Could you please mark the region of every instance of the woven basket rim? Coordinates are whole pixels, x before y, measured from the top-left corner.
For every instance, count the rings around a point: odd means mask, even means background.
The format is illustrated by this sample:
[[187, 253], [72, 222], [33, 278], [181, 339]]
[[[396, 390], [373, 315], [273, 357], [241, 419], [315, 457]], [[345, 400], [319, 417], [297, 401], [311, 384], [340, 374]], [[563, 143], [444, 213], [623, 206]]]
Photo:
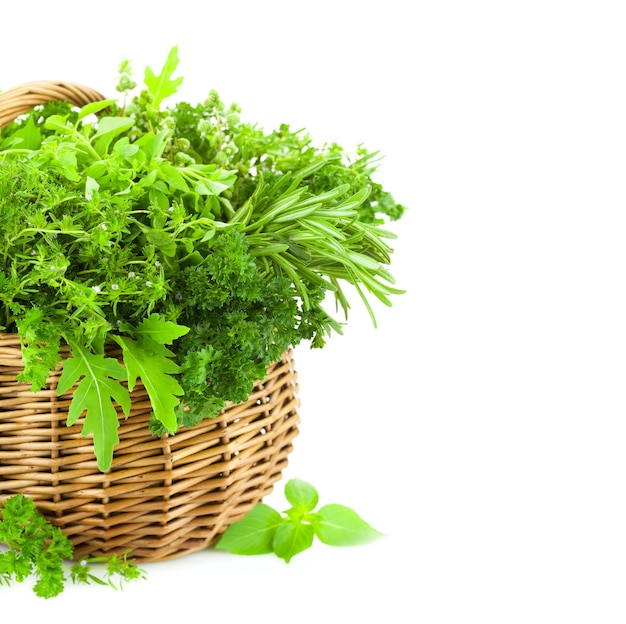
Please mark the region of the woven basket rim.
[[66, 101], [73, 105], [81, 107], [92, 102], [100, 101], [107, 99], [99, 91], [79, 82], [56, 80], [33, 80], [16, 85], [0, 93], [0, 129], [4, 128], [21, 115], [27, 113], [36, 106], [53, 101]]

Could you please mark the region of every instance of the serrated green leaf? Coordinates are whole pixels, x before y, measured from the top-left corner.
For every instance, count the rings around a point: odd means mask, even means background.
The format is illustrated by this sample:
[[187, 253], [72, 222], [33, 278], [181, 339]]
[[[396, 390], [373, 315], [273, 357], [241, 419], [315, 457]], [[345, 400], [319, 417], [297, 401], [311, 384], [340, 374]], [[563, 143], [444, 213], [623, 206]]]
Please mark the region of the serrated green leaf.
[[126, 380], [126, 371], [115, 359], [92, 353], [85, 347], [73, 341], [69, 341], [72, 356], [64, 360], [62, 373], [59, 379], [57, 389], [58, 395], [62, 395], [80, 380], [74, 392], [68, 413], [67, 424], [69, 427], [86, 411], [81, 435], [92, 434], [95, 452], [100, 470], [105, 473], [110, 467], [113, 455], [113, 449], [119, 441], [117, 431], [119, 424], [118, 414], [113, 401], [120, 405], [125, 415], [130, 414], [130, 394], [117, 380]]
[[172, 80], [172, 76], [177, 67], [179, 62], [178, 55], [178, 46], [174, 46], [170, 51], [160, 74], [157, 76], [150, 67], [146, 67], [144, 77], [144, 82], [149, 92], [153, 97], [151, 105], [153, 109], [158, 110], [163, 99], [175, 94], [178, 88], [183, 81], [183, 76]]
[[131, 392], [136, 384], [137, 379], [141, 379], [150, 399], [155, 418], [160, 421], [168, 431], [173, 432], [177, 430], [177, 419], [175, 409], [180, 403], [180, 398], [184, 393], [180, 385], [172, 375], [179, 372], [179, 367], [175, 362], [165, 355], [166, 349], [152, 349], [146, 346], [146, 341], [140, 343], [132, 339], [119, 336], [115, 338], [123, 350], [123, 357], [128, 379], [128, 387]]
[[159, 344], [172, 344], [174, 340], [188, 333], [190, 329], [188, 327], [165, 320], [160, 314], [154, 313], [142, 321], [134, 331], [135, 336], [142, 338], [148, 338]]
[[273, 541], [276, 530], [285, 521], [279, 513], [271, 507], [263, 503], [258, 503], [243, 519], [230, 525], [216, 545], [216, 549], [223, 550], [236, 554], [247, 555], [267, 554], [273, 552]]
[[362, 519], [355, 511], [348, 507], [336, 504], [328, 504], [319, 509], [314, 516], [313, 523], [315, 534], [325, 544], [333, 546], [347, 546], [364, 544], [379, 538], [383, 535]]
[[303, 523], [290, 521], [282, 523], [275, 531], [273, 542], [273, 549], [276, 555], [283, 559], [288, 563], [297, 554], [307, 549], [312, 546], [314, 535], [314, 530], [312, 525]]
[[285, 484], [284, 493], [287, 501], [295, 508], [300, 511], [311, 511], [317, 506], [319, 498], [317, 490], [310, 484], [300, 479], [295, 478], [290, 480]]

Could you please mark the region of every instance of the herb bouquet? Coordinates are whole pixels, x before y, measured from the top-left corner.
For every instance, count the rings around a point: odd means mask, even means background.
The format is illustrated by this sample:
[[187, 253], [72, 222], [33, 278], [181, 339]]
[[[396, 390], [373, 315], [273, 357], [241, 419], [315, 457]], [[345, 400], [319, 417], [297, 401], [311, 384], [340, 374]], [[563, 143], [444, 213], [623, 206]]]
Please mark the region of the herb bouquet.
[[315, 147], [307, 134], [284, 125], [270, 133], [242, 120], [237, 105], [226, 106], [213, 90], [202, 104], [162, 105], [179, 87], [177, 47], [172, 49], [159, 75], [146, 68], [143, 88], [137, 91], [128, 62], [119, 67], [118, 99], [109, 99], [81, 84], [50, 82], [26, 83], [0, 95], [0, 328], [0, 501], [19, 493], [27, 495], [74, 542], [76, 556], [102, 556], [131, 549], [136, 561], [164, 560], [207, 547], [257, 503], [280, 477], [298, 427], [297, 380], [290, 349], [304, 341], [319, 348], [343, 326], [324, 306], [330, 295], [347, 319], [349, 290], [369, 309], [372, 296], [387, 304], [398, 291], [389, 272], [392, 234], [384, 229], [385, 220], [399, 218], [404, 210], [373, 178], [377, 155], [361, 148], [351, 155], [337, 144]]

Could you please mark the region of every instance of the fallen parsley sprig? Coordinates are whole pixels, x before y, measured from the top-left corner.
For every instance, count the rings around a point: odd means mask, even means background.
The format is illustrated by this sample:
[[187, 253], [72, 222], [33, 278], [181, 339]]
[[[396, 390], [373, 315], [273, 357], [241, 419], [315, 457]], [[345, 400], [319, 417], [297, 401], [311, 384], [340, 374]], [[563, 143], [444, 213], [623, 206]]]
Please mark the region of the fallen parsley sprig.
[[6, 544], [8, 550], [0, 553], [0, 585], [10, 586], [12, 581], [21, 582], [34, 575], [37, 579], [32, 590], [36, 595], [43, 598], [55, 597], [63, 591], [68, 573], [73, 583], [108, 585], [115, 589], [122, 589], [123, 582], [146, 577], [144, 571], [136, 566], [128, 557], [128, 553], [119, 556], [84, 558], [71, 564], [66, 562], [72, 559], [73, 545], [60, 529], [50, 523], [38, 512], [34, 503], [30, 498], [17, 494], [7, 499], [0, 509], [0, 544]]
[[291, 479], [286, 484], [284, 490], [285, 497], [292, 506], [282, 514], [265, 503], [259, 503], [241, 520], [230, 525], [216, 545], [217, 549], [243, 555], [252, 555], [274, 553], [288, 564], [295, 555], [312, 546], [315, 536], [324, 544], [332, 546], [350, 546], [364, 544], [379, 538], [382, 534], [367, 523], [351, 508], [336, 504], [327, 504], [314, 511], [318, 504], [318, 492], [312, 485], [299, 479]]

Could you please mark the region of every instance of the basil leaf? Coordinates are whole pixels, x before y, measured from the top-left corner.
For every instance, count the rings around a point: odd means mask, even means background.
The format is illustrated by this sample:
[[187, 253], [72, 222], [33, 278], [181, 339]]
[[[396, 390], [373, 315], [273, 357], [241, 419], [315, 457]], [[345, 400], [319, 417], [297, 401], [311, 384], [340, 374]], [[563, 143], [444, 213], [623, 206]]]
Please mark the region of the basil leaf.
[[383, 535], [362, 519], [353, 509], [337, 504], [329, 504], [320, 508], [311, 520], [316, 535], [323, 543], [333, 546], [347, 546], [364, 544], [379, 538]]
[[237, 554], [248, 555], [264, 554], [273, 552], [273, 541], [276, 530], [283, 522], [281, 515], [274, 509], [263, 503], [259, 503], [241, 520], [229, 526], [217, 544], [215, 548]]
[[82, 107], [78, 115], [78, 120], [82, 119], [88, 115], [97, 113], [112, 105], [116, 104], [116, 99], [107, 99], [99, 101], [92, 102]]
[[274, 535], [273, 544], [274, 553], [281, 558], [287, 563], [297, 554], [307, 549], [312, 546], [314, 535], [314, 530], [311, 525], [298, 522], [287, 521], [277, 527]]
[[304, 511], [311, 511], [317, 506], [319, 498], [317, 490], [311, 484], [299, 479], [291, 479], [286, 483], [284, 491], [285, 497], [290, 504], [296, 509]]

